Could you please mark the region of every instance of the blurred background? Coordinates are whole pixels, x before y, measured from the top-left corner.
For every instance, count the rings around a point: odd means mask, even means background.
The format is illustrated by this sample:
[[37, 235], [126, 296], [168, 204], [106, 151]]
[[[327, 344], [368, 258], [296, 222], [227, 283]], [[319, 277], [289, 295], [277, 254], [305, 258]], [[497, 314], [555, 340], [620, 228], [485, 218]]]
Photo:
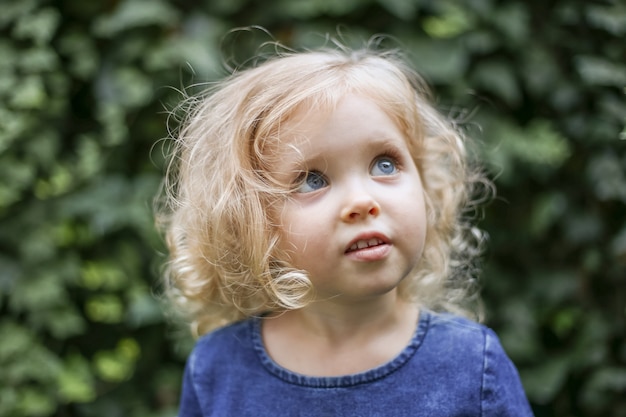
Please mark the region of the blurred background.
[[0, 0], [0, 416], [110, 416], [156, 417], [175, 416], [183, 364], [192, 342], [183, 329], [167, 320], [157, 297], [165, 247], [154, 226], [151, 205], [163, 173], [163, 138], [167, 137], [167, 112], [180, 100], [179, 88], [225, 76], [224, 62], [245, 62], [269, 36], [260, 30], [227, 35], [235, 27], [261, 25], [283, 44], [298, 48], [323, 45], [326, 34], [345, 33], [344, 42], [356, 45], [378, 33], [392, 35], [434, 89], [437, 107], [462, 123], [468, 134], [479, 140], [481, 154], [498, 188], [498, 197], [486, 208], [481, 226], [491, 235], [481, 280], [489, 325], [495, 329], [519, 370], [536, 416], [626, 416], [626, 5], [623, 1], [543, 0], [95, 0]]

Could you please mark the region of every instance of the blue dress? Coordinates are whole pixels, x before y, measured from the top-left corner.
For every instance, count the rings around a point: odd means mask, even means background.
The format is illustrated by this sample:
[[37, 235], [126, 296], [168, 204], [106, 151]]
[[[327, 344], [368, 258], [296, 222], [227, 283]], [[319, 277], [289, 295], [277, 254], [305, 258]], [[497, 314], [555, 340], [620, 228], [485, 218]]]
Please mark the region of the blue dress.
[[232, 324], [208, 334], [199, 340], [188, 360], [183, 383], [179, 417], [214, 416], [258, 417], [303, 416], [377, 416], [408, 417], [533, 416], [516, 370], [492, 330], [471, 321], [451, 315], [422, 311], [413, 339], [400, 354], [384, 365], [360, 373], [335, 377], [314, 377], [298, 374], [281, 367], [269, 357], [262, 342], [261, 333], [261, 319], [254, 318]]

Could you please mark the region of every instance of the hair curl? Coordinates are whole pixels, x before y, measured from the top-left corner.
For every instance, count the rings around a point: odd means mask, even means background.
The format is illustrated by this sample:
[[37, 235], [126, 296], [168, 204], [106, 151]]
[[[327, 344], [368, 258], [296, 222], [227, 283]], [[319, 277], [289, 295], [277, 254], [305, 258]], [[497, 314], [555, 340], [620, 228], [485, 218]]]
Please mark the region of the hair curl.
[[170, 256], [166, 272], [166, 290], [176, 304], [190, 316], [194, 335], [200, 335], [220, 325], [265, 312], [301, 308], [309, 302], [312, 288], [305, 271], [298, 271], [282, 261], [277, 248], [279, 234], [268, 212], [286, 193], [272, 178], [273, 148], [281, 145], [280, 127], [299, 108], [305, 107], [330, 112], [347, 93], [360, 94], [375, 101], [403, 130], [423, 181], [427, 213], [426, 245], [423, 255], [416, 268], [398, 287], [400, 296], [435, 311], [449, 311], [465, 315], [476, 314], [476, 260], [484, 239], [482, 233], [472, 226], [470, 214], [478, 203], [476, 189], [490, 189], [490, 183], [468, 163], [466, 139], [458, 127], [435, 109], [426, 86], [397, 51], [377, 51], [369, 47], [359, 50], [339, 47], [315, 51], [280, 53], [252, 68], [233, 73], [221, 82], [210, 85], [202, 94], [186, 98], [181, 105], [186, 114], [174, 136], [174, 144], [156, 218], [165, 233]]

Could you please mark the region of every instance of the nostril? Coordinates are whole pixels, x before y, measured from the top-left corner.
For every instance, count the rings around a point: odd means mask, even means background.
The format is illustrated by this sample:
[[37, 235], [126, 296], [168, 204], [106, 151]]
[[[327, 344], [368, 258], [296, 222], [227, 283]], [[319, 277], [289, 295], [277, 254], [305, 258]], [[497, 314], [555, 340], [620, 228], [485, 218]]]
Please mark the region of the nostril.
[[364, 219], [371, 216], [375, 217], [379, 215], [381, 210], [379, 204], [372, 199], [368, 199], [360, 201], [353, 202], [346, 207], [341, 211], [341, 218], [346, 221], [355, 221], [358, 219]]

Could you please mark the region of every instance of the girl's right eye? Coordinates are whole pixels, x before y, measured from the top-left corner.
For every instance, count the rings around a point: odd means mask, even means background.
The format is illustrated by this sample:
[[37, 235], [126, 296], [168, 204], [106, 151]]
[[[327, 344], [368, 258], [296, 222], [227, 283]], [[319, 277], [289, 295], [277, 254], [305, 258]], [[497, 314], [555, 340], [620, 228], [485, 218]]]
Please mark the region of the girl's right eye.
[[300, 185], [296, 188], [296, 192], [301, 193], [308, 193], [316, 191], [323, 188], [327, 186], [328, 184], [326, 180], [322, 174], [316, 171], [311, 171], [302, 174], [303, 179], [301, 180]]

